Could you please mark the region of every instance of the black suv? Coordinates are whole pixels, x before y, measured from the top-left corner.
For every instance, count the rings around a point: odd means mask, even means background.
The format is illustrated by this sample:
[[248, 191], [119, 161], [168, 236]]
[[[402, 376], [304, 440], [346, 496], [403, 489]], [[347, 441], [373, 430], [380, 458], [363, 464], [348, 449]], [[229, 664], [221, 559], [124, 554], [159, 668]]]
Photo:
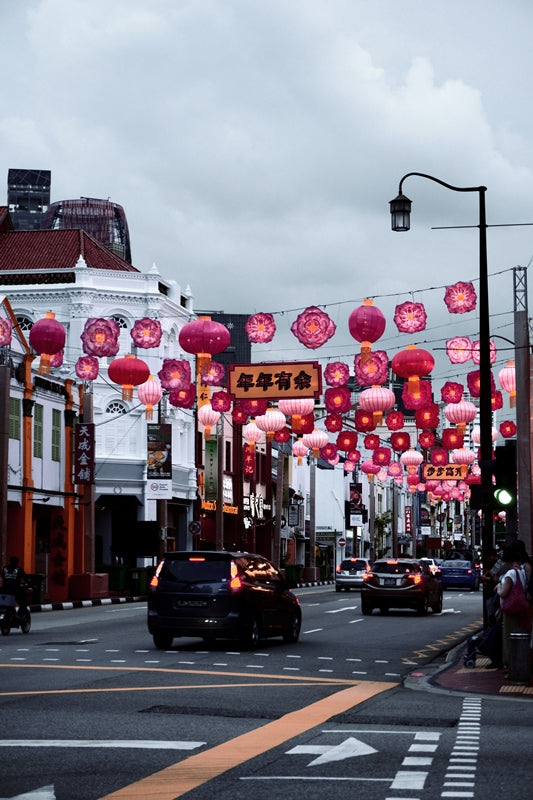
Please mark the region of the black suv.
[[178, 551], [165, 554], [156, 571], [148, 589], [148, 628], [158, 649], [169, 649], [174, 638], [184, 636], [199, 637], [208, 642], [220, 638], [241, 639], [246, 646], [255, 647], [261, 638], [280, 636], [287, 642], [296, 642], [299, 637], [301, 622], [301, 609], [297, 597], [289, 590], [281, 573], [265, 558], [257, 554], [221, 551]]

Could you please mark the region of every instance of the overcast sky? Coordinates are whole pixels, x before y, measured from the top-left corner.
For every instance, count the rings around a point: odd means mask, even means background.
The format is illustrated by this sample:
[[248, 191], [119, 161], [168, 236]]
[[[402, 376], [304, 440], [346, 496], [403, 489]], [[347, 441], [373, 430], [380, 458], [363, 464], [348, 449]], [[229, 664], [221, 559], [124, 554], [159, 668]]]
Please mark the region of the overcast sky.
[[[349, 361], [358, 347], [347, 333], [347, 315], [369, 295], [388, 317], [382, 347], [393, 352], [412, 341], [392, 323], [395, 304], [413, 298], [427, 305], [429, 325], [417, 341], [439, 349], [456, 332], [478, 339], [478, 314], [450, 315], [443, 303], [445, 285], [478, 278], [477, 229], [433, 230], [432, 226], [476, 225], [478, 218], [478, 194], [452, 192], [422, 178], [408, 178], [403, 191], [414, 201], [410, 233], [392, 233], [388, 203], [397, 193], [400, 178], [409, 171], [426, 172], [456, 186], [487, 186], [487, 223], [533, 223], [533, 105], [531, 101], [533, 6], [530, 0], [403, 0], [155, 0], [0, 0], [0, 40], [3, 68], [0, 144], [5, 203], [9, 167], [52, 170], [52, 201], [83, 196], [109, 198], [125, 207], [130, 229], [133, 265], [145, 272], [155, 263], [161, 274], [191, 288], [196, 308], [243, 313], [275, 311], [280, 336], [261, 358], [304, 359], [318, 355], [282, 333], [306, 305], [322, 306], [337, 324], [337, 333], [323, 351], [329, 358]], [[512, 339], [513, 267], [527, 267], [533, 254], [533, 227], [493, 227], [487, 232], [493, 333]], [[453, 380], [455, 367], [440, 373]], [[500, 350], [498, 364], [512, 355]]]

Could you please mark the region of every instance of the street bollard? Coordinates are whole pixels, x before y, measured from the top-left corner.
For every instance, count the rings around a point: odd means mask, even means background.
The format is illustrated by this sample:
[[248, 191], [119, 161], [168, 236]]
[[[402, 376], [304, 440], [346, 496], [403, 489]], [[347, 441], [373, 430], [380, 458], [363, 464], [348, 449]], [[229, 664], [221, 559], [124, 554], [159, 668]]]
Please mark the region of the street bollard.
[[524, 632], [515, 632], [510, 634], [510, 639], [509, 678], [512, 684], [529, 684], [531, 675], [530, 648], [530, 637], [528, 633]]

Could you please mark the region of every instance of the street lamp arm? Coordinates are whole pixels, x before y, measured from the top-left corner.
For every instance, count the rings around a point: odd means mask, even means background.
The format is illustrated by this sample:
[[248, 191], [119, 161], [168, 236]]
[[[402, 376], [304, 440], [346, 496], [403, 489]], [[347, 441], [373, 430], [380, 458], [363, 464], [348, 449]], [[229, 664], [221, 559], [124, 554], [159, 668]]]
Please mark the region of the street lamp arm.
[[425, 178], [437, 183], [451, 190], [461, 192], [474, 192], [472, 191], [483, 192], [488, 188], [484, 186], [470, 187], [457, 187], [428, 174], [417, 172], [409, 172], [401, 178], [399, 185], [399, 194], [402, 194], [402, 186], [404, 181], [411, 176], [416, 176]]

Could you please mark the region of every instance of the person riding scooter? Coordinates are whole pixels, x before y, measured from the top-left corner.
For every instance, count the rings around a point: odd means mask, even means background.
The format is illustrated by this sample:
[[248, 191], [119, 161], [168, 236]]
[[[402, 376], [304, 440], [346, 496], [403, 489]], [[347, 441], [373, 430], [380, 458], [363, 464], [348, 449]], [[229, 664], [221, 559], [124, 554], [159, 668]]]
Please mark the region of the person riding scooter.
[[19, 611], [27, 608], [27, 602], [25, 590], [25, 586], [29, 583], [28, 577], [22, 567], [19, 566], [19, 557], [12, 556], [8, 564], [3, 567], [2, 572], [2, 585], [3, 593], [13, 595], [19, 607]]

